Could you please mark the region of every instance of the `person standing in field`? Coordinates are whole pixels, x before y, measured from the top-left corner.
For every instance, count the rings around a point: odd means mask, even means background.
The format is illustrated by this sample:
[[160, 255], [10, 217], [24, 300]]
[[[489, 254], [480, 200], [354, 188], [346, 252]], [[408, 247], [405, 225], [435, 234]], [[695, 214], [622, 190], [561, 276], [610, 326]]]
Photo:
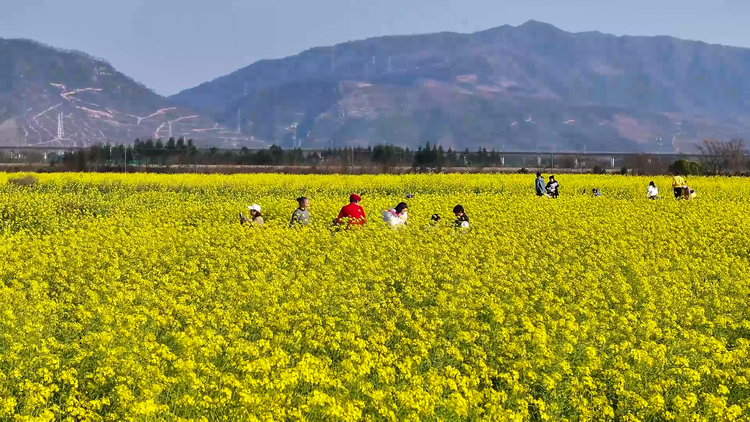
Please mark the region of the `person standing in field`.
[[309, 199], [303, 196], [297, 199], [299, 207], [293, 212], [290, 223], [290, 228], [297, 226], [303, 227], [308, 225], [310, 220], [308, 208], [309, 206]]
[[459, 228], [469, 228], [470, 224], [469, 223], [469, 218], [466, 214], [463, 205], [457, 205], [453, 208], [453, 212], [456, 218], [454, 221], [454, 227]]
[[553, 198], [557, 198], [559, 195], [559, 183], [556, 181], [555, 176], [551, 175], [549, 177], [549, 181], [546, 186], [546, 190], [548, 195]]
[[542, 176], [541, 172], [537, 172], [536, 174], [535, 187], [535, 191], [537, 196], [540, 197], [545, 195], [545, 186], [544, 179]]
[[672, 181], [672, 185], [674, 192], [675, 199], [679, 199], [684, 196], [684, 189], [687, 184], [684, 178], [675, 170]]
[[658, 193], [659, 195], [658, 189], [655, 185], [653, 181], [651, 181], [647, 189], [647, 195], [648, 199], [654, 200], [658, 199]]
[[389, 226], [394, 227], [405, 225], [407, 221], [408, 216], [407, 212], [408, 208], [406, 202], [401, 202], [394, 208], [387, 210], [383, 212], [383, 219]]
[[242, 226], [247, 223], [251, 226], [264, 226], [264, 221], [262, 217], [261, 211], [261, 207], [257, 204], [252, 205], [248, 207], [250, 214], [250, 219], [246, 218], [241, 212], [240, 215], [240, 222]]
[[359, 204], [361, 197], [356, 194], [350, 194], [350, 203], [342, 208], [338, 216], [334, 222], [338, 226], [344, 218], [348, 221], [348, 226], [363, 226], [366, 222], [366, 217], [364, 209]]

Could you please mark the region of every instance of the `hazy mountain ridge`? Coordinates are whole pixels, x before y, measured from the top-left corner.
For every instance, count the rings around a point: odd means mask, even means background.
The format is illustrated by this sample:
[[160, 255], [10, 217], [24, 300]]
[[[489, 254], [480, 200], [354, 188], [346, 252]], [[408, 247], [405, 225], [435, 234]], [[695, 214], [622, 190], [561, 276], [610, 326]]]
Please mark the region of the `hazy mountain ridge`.
[[[32, 40], [0, 39], [0, 146], [83, 146], [103, 142], [131, 142], [137, 138], [167, 138], [171, 132], [174, 137], [187, 136], [199, 142], [218, 144], [222, 142], [221, 137], [238, 137], [209, 119], [188, 108], [178, 106], [168, 99], [158, 95], [144, 86], [118, 71], [107, 62], [82, 52], [57, 49]], [[62, 120], [62, 133], [57, 131]]]
[[[101, 142], [131, 142], [136, 138], [189, 137], [204, 145], [261, 147], [277, 143], [285, 147], [322, 148], [332, 146], [362, 146], [385, 143], [414, 147], [429, 142], [456, 149], [555, 150], [683, 151], [692, 149], [695, 142], [705, 137], [750, 138], [750, 50], [666, 37], [614, 36], [598, 32], [570, 33], [540, 22], [531, 21], [515, 28], [507, 25], [471, 34], [449, 33], [381, 37], [316, 48], [280, 60], [264, 60], [165, 99], [112, 67], [108, 62], [77, 51], [59, 50], [31, 40], [0, 40], [0, 145], [80, 146]], [[62, 138], [58, 131], [60, 118], [63, 124]]]
[[[509, 149], [580, 150], [685, 150], [702, 137], [747, 137], [750, 131], [750, 50], [666, 37], [615, 36], [594, 32], [571, 34], [547, 24], [532, 21], [517, 27], [503, 26], [471, 34], [444, 33], [406, 36], [390, 36], [316, 48], [279, 60], [264, 60], [171, 97], [176, 102], [202, 111], [228, 126], [235, 127], [239, 109], [242, 129], [265, 141], [307, 147], [372, 144], [386, 142], [414, 146], [425, 141], [440, 142], [460, 149], [484, 146]], [[330, 86], [331, 95], [313, 94], [322, 85]], [[661, 147], [655, 140], [662, 134]]]

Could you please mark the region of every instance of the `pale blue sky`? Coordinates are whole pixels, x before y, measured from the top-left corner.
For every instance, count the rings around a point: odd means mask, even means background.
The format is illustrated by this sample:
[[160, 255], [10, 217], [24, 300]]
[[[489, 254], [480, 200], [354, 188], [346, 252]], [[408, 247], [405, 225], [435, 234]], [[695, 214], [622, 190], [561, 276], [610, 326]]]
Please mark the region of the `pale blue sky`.
[[57, 47], [80, 50], [109, 61], [118, 69], [161, 94], [169, 95], [223, 75], [260, 59], [288, 56], [309, 48], [376, 36], [446, 31], [472, 32], [506, 24], [517, 25], [531, 19], [548, 22], [570, 32], [597, 30], [618, 35], [667, 35], [729, 45], [750, 47], [750, 0], [441, 0], [210, 0], [0, 0], [0, 38], [30, 38]]

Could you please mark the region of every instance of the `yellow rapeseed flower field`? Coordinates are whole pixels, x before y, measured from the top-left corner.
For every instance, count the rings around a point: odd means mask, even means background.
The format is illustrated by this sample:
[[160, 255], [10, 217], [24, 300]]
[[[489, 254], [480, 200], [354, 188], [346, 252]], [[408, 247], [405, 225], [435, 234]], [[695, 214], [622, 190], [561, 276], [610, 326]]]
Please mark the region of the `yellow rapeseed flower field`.
[[[526, 420], [715, 421], [748, 420], [750, 403], [750, 183], [741, 179], [691, 178], [699, 197], [691, 201], [675, 201], [668, 178], [654, 178], [664, 200], [646, 200], [647, 178], [614, 176], [560, 176], [561, 196], [555, 200], [534, 196], [534, 175], [295, 176], [287, 175], [198, 176], [65, 174], [41, 175], [33, 186], [8, 182], [17, 176], [0, 173], [0, 421], [218, 420], [223, 421], [391, 421]], [[370, 221], [363, 229], [332, 231], [329, 225], [352, 192], [360, 193]], [[463, 204], [472, 222], [468, 231], [429, 225], [430, 216], [438, 212], [448, 223], [455, 204]], [[403, 200], [409, 205], [409, 226], [396, 230], [386, 227], [379, 213]], [[287, 228], [299, 195], [311, 198], [311, 225], [303, 229]], [[240, 226], [237, 215], [253, 203], [262, 205], [264, 228]], [[601, 188], [603, 197], [583, 196], [582, 189]]]

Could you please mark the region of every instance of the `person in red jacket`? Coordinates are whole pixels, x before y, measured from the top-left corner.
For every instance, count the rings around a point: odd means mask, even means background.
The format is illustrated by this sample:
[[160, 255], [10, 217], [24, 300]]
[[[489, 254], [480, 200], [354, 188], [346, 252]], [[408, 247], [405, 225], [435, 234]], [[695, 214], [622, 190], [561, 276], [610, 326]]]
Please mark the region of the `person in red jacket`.
[[359, 204], [361, 197], [355, 193], [350, 196], [350, 203], [342, 208], [335, 222], [336, 224], [340, 224], [343, 219], [347, 219], [349, 226], [353, 225], [360, 226], [364, 225], [366, 221], [366, 216], [363, 208]]

